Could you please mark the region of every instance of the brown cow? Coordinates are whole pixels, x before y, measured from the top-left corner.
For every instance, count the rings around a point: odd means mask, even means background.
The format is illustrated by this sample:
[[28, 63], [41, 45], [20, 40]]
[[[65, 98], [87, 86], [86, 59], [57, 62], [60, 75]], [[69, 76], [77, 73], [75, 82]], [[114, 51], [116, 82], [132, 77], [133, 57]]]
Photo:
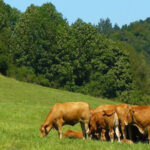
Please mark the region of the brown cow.
[[94, 109], [91, 109], [91, 113], [102, 112], [100, 111], [107, 110], [114, 110], [115, 112], [115, 109], [116, 105], [101, 105], [96, 108]]
[[63, 138], [69, 137], [70, 138], [78, 138], [83, 139], [83, 133], [79, 131], [76, 131], [68, 130], [63, 134]]
[[54, 128], [58, 131], [60, 139], [62, 138], [62, 132], [61, 130], [62, 126], [67, 124], [70, 125], [74, 125], [79, 122], [80, 122], [82, 130], [85, 139], [86, 137], [87, 139], [89, 130], [88, 124], [89, 126], [90, 116], [91, 116], [89, 104], [84, 102], [69, 102], [67, 103], [58, 103], [53, 106], [48, 115], [46, 119], [42, 125], [40, 129], [41, 133], [41, 137], [45, 136], [49, 133], [52, 128]]
[[119, 126], [119, 120], [117, 114], [114, 110], [102, 110], [104, 111], [100, 111], [92, 114], [90, 122], [90, 129], [89, 134], [93, 135], [94, 134], [98, 132], [99, 134], [100, 136], [101, 134], [101, 139], [105, 139], [105, 134], [106, 130], [109, 130], [109, 135], [112, 142], [113, 142], [114, 138], [114, 129], [115, 127], [116, 136], [117, 134], [118, 141], [120, 141]]
[[132, 121], [132, 119], [130, 111], [130, 106], [127, 104], [119, 104], [117, 105], [101, 105], [96, 108], [91, 110], [91, 113], [93, 113], [105, 110], [112, 110], [116, 112], [118, 116], [119, 120], [119, 123], [120, 125], [123, 138], [126, 138], [126, 134], [125, 127], [126, 126]]
[[150, 145], [150, 116], [149, 118], [150, 112], [150, 106], [140, 106], [134, 105], [136, 106], [131, 106], [132, 120], [132, 124], [138, 128], [141, 134], [146, 135], [148, 135], [148, 141]]
[[[77, 138], [82, 139], [83, 137], [83, 133], [80, 131], [73, 131], [69, 129], [63, 134], [63, 138], [69, 137], [70, 138]], [[100, 136], [96, 134], [91, 138], [96, 139], [100, 138], [98, 137]]]
[[123, 138], [126, 139], [127, 138], [127, 134], [126, 127], [127, 126], [132, 122], [132, 116], [130, 110], [130, 106], [127, 104], [119, 104], [121, 105], [116, 105], [116, 112], [118, 116], [119, 120], [119, 123], [120, 125]]

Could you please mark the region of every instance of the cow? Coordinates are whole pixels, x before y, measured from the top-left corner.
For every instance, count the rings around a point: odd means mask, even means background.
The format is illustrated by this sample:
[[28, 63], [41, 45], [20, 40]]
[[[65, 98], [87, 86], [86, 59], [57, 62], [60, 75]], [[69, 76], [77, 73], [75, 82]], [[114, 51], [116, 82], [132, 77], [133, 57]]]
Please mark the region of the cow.
[[127, 104], [119, 104], [117, 105], [101, 105], [94, 109], [91, 109], [91, 113], [93, 113], [105, 110], [112, 110], [116, 112], [118, 116], [119, 120], [119, 123], [121, 130], [123, 138], [126, 139], [126, 130], [125, 130], [126, 128], [124, 127], [131, 123], [132, 119], [130, 111], [130, 106]]
[[91, 112], [92, 114], [98, 112], [105, 110], [114, 110], [115, 112], [115, 109], [116, 105], [101, 105], [95, 108], [96, 109], [91, 109]]
[[[83, 137], [83, 133], [80, 131], [73, 131], [69, 129], [63, 134], [63, 138], [68, 138], [66, 137], [71, 138], [75, 138], [82, 139]], [[93, 135], [92, 139], [98, 139], [99, 137], [99, 133], [98, 135], [96, 134], [94, 135]]]
[[124, 139], [128, 138], [127, 137], [127, 133], [126, 129], [128, 128], [126, 128], [132, 121], [132, 115], [130, 111], [130, 106], [127, 104], [118, 104], [120, 105], [116, 105], [116, 109], [115, 110], [117, 114], [119, 119], [119, 123], [121, 130], [123, 138]]
[[142, 105], [143, 106], [133, 105], [135, 106], [131, 106], [132, 120], [132, 125], [136, 126], [140, 132], [141, 134], [149, 136], [148, 137], [148, 142], [150, 145], [150, 116], [149, 118], [150, 110], [150, 106]]
[[83, 133], [79, 131], [73, 131], [69, 129], [70, 130], [68, 130], [63, 134], [63, 138], [69, 137], [70, 138], [76, 138], [83, 139]]
[[42, 124], [40, 129], [41, 133], [41, 137], [43, 137], [47, 135], [50, 131], [53, 128], [57, 130], [58, 130], [59, 137], [61, 140], [62, 136], [62, 126], [67, 124], [72, 126], [79, 122], [80, 122], [82, 130], [84, 136], [84, 140], [86, 138], [88, 138], [89, 127], [88, 127], [91, 115], [90, 110], [89, 104], [85, 102], [68, 102], [66, 103], [58, 103], [53, 106], [48, 115], [46, 119], [43, 124]]
[[101, 139], [105, 140], [105, 133], [108, 129], [109, 132], [109, 136], [112, 143], [114, 139], [114, 130], [115, 128], [115, 132], [119, 142], [120, 142], [119, 125], [119, 120], [117, 114], [114, 110], [104, 110], [102, 111], [101, 111], [93, 113], [92, 114], [89, 126], [89, 134], [92, 135], [96, 133], [100, 133], [98, 134], [101, 135]]

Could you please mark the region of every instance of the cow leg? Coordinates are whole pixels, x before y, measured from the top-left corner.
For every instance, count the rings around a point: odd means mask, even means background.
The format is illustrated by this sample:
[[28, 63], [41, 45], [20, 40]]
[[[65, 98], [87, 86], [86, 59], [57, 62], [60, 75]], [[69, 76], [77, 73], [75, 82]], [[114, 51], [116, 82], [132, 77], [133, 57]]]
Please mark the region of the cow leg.
[[120, 134], [118, 126], [116, 127], [115, 128], [115, 132], [119, 143], [120, 141]]
[[121, 128], [123, 136], [123, 139], [126, 139], [126, 134], [125, 125], [123, 124], [121, 124]]
[[133, 136], [132, 132], [131, 125], [128, 126], [129, 138], [131, 140], [133, 140]]
[[86, 137], [88, 140], [89, 134], [89, 123], [85, 123], [85, 129]]
[[90, 128], [89, 131], [89, 138], [92, 139], [92, 128]]
[[62, 120], [58, 120], [57, 122], [58, 130], [59, 138], [62, 139]]
[[62, 133], [61, 126], [59, 126], [58, 129], [59, 138], [62, 139]]
[[109, 134], [111, 142], [115, 141], [114, 140], [114, 131], [115, 130], [111, 129], [109, 130]]
[[148, 142], [150, 145], [150, 126], [147, 127], [148, 131]]
[[83, 139], [86, 139], [86, 135], [85, 124], [82, 122], [80, 122], [83, 134]]
[[101, 140], [107, 141], [106, 140], [106, 136], [105, 135], [106, 131], [107, 130], [103, 129], [101, 131]]

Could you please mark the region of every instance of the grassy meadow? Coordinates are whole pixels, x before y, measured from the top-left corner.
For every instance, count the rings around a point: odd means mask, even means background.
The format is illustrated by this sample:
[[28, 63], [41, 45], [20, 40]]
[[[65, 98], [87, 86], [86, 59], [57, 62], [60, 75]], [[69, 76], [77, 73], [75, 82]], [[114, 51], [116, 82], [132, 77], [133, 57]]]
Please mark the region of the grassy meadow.
[[[86, 95], [59, 90], [43, 87], [38, 85], [21, 82], [13, 79], [7, 78], [1, 75], [0, 76], [0, 150], [61, 150], [120, 150], [127, 150], [131, 149], [134, 150], [146, 150], [150, 149], [150, 147], [148, 144], [138, 143], [131, 145], [123, 143], [119, 143], [115, 142], [113, 143], [107, 142], [103, 142], [92, 140], [70, 139], [65, 139], [59, 140], [57, 131], [53, 130], [49, 133], [47, 137], [43, 138], [40, 138], [40, 132], [39, 128], [45, 119], [48, 113], [52, 106], [56, 103], [62, 102], [77, 101], [84, 101], [90, 104], [91, 108], [95, 108], [101, 104], [114, 104], [115, 102], [106, 99], [96, 98]], [[76, 130], [80, 131], [81, 129], [79, 124], [72, 126], [63, 126], [63, 133], [68, 129]]]

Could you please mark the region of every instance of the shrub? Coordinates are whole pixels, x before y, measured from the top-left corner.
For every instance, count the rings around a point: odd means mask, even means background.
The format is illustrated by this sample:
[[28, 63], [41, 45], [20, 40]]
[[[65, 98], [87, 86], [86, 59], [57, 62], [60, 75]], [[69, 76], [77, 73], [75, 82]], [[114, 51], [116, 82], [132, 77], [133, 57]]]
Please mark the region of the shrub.
[[150, 104], [150, 96], [148, 95], [143, 95], [143, 93], [139, 90], [132, 90], [130, 91], [126, 91], [122, 92], [120, 96], [119, 95], [119, 100], [125, 103], [137, 105], [145, 105]]
[[18, 80], [32, 83], [36, 83], [44, 86], [50, 86], [50, 84], [49, 80], [44, 77], [44, 75], [36, 75], [32, 69], [24, 66], [19, 68], [12, 65], [11, 66], [8, 70], [7, 72], [7, 76], [12, 77]]
[[50, 84], [49, 80], [44, 77], [44, 75], [39, 75], [35, 78], [37, 79], [36, 83], [41, 85], [49, 87], [50, 85]]
[[3, 55], [1, 55], [0, 58], [0, 72], [4, 75], [6, 75], [6, 73], [9, 67], [8, 59], [7, 56]]
[[18, 67], [20, 68], [13, 66], [11, 66], [9, 70], [8, 69], [7, 74], [8, 76], [16, 78], [17, 80], [29, 82], [36, 82], [37, 78], [36, 80], [36, 76], [31, 68], [26, 67], [22, 66], [24, 67]]

